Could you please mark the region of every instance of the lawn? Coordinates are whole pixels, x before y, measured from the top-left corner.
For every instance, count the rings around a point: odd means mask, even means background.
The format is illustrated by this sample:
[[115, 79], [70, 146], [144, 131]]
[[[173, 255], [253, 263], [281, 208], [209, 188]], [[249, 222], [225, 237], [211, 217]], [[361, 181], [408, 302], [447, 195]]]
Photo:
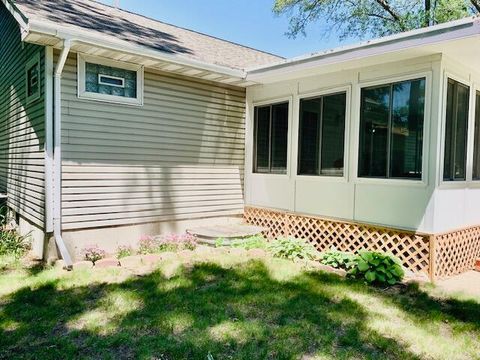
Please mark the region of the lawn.
[[439, 293], [433, 287], [399, 286], [389, 289], [377, 289], [333, 275], [310, 269], [289, 261], [269, 258], [257, 260], [235, 254], [214, 255], [202, 253], [185, 259], [174, 257], [162, 262], [150, 272], [145, 269], [89, 269], [66, 272], [60, 269], [6, 265], [0, 267], [0, 358], [69, 359], [73, 358], [150, 359], [424, 359], [480, 359], [480, 302], [473, 299], [448, 297]]

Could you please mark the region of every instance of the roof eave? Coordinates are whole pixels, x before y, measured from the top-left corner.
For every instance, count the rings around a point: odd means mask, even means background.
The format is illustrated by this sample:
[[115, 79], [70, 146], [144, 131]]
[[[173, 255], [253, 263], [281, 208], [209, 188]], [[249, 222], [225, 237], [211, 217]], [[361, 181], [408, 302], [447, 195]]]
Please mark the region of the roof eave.
[[203, 70], [210, 71], [224, 75], [241, 79], [245, 79], [246, 73], [244, 70], [236, 69], [225, 66], [213, 64], [189, 58], [176, 54], [171, 54], [121, 40], [112, 40], [110, 36], [97, 35], [93, 35], [88, 31], [77, 29], [71, 29], [66, 27], [30, 19], [29, 24], [29, 31], [43, 34], [53, 36], [59, 39], [59, 43], [66, 39], [96, 46], [99, 46], [107, 49], [121, 51], [177, 64], [197, 68]]
[[430, 28], [424, 28], [390, 36], [350, 46], [341, 47], [319, 53], [312, 54], [295, 58], [279, 63], [253, 68], [247, 69], [247, 81], [257, 82], [261, 82], [276, 75], [285, 75], [312, 68], [319, 68], [334, 64], [344, 63], [353, 60], [357, 60], [419, 47], [474, 36], [480, 35], [480, 18], [476, 17], [474, 18], [469, 18], [435, 26]]

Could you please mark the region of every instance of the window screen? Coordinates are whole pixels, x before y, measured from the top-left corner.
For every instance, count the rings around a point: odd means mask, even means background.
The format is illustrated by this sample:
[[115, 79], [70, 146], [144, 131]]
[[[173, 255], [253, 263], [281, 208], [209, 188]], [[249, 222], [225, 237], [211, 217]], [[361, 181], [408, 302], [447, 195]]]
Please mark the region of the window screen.
[[337, 94], [308, 99], [302, 99], [300, 103], [299, 134], [299, 162], [298, 175], [320, 175], [343, 176], [344, 164], [344, 151], [346, 100], [346, 93]]
[[287, 156], [288, 134], [288, 102], [279, 104], [257, 107], [255, 107], [255, 113], [254, 126], [255, 130], [254, 141], [255, 146], [254, 153], [254, 167], [253, 171], [257, 173], [268, 173], [285, 174], [287, 170]]
[[418, 79], [374, 87], [363, 88], [361, 94], [361, 108], [359, 154], [359, 166], [358, 175], [364, 177], [421, 179], [422, 173], [423, 132], [425, 100], [425, 79]]
[[445, 135], [444, 158], [444, 173], [443, 178], [445, 181], [466, 180], [466, 158], [467, 136], [468, 127], [469, 99], [470, 88], [456, 81], [449, 79], [447, 89], [447, 103], [446, 116]]

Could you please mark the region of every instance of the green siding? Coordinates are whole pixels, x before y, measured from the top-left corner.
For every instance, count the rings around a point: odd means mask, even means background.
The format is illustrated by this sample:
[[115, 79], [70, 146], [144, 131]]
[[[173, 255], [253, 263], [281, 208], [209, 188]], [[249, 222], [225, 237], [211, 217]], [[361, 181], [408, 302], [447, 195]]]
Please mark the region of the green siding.
[[62, 82], [62, 201], [63, 229], [69, 230], [154, 222], [184, 220], [207, 217], [239, 215], [243, 213], [243, 200], [242, 183], [244, 163], [245, 90], [237, 87], [217, 84], [188, 77], [175, 75], [145, 68], [144, 106], [129, 106], [81, 99], [77, 97], [76, 54], [71, 54], [66, 62]]
[[[20, 28], [15, 20], [4, 6], [0, 5], [0, 78], [0, 191], [8, 194], [8, 206], [39, 227], [44, 228], [44, 167], [45, 111], [44, 97], [45, 89], [45, 54], [44, 47], [21, 42]], [[41, 65], [41, 95], [39, 99], [28, 104], [26, 100], [25, 77], [25, 66], [28, 60], [37, 53], [40, 53]]]

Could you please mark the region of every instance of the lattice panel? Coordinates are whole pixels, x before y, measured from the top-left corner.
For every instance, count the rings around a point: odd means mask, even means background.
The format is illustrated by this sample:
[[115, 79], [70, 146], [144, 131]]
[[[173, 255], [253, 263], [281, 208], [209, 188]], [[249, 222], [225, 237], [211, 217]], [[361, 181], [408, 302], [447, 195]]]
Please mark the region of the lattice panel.
[[364, 225], [293, 214], [251, 207], [245, 207], [245, 220], [249, 223], [270, 229], [264, 234], [271, 239], [280, 236], [291, 236], [311, 241], [319, 251], [326, 251], [333, 247], [343, 251], [356, 252], [363, 249], [377, 251], [390, 252], [399, 258], [407, 268], [415, 272], [421, 272], [429, 274], [430, 253], [429, 240], [428, 236], [407, 232]]
[[444, 278], [462, 273], [469, 270], [473, 269], [476, 259], [480, 257], [480, 226], [435, 236], [435, 256], [436, 260], [435, 273], [435, 278]]

